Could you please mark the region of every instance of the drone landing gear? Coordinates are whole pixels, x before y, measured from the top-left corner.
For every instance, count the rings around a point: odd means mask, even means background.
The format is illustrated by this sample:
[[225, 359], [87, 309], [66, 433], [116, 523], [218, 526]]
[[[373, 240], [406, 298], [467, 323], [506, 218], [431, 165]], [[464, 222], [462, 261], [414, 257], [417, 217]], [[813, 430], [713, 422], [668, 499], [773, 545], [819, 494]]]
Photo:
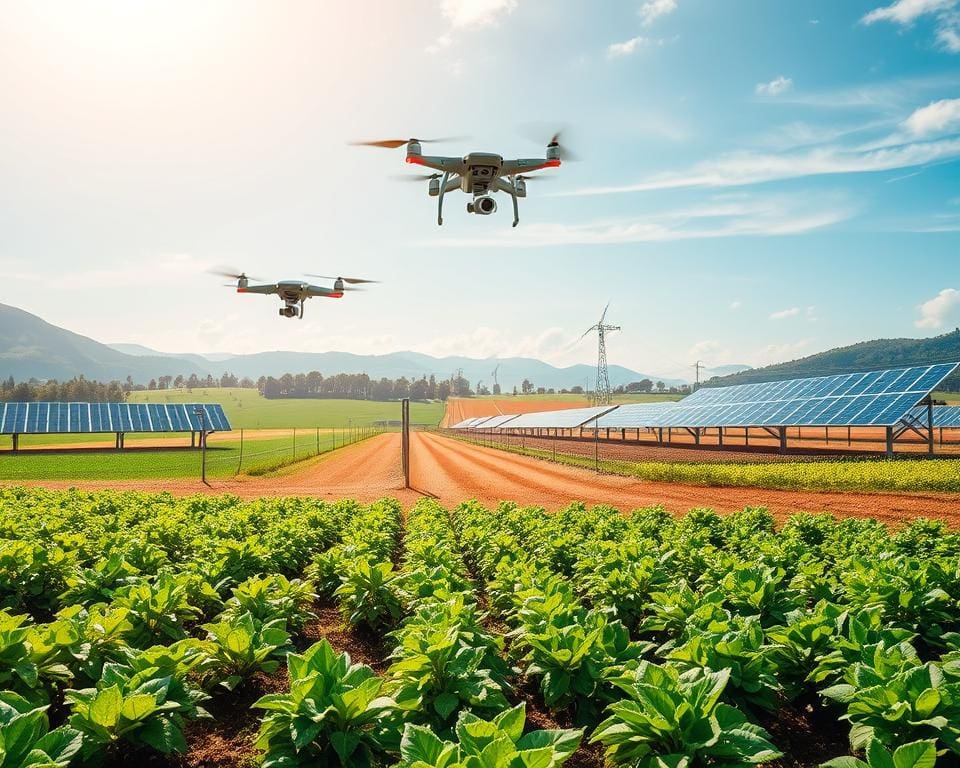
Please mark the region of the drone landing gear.
[[438, 202], [438, 226], [442, 226], [442, 216], [443, 200], [446, 192], [447, 184], [450, 175], [449, 171], [444, 171], [439, 187]]

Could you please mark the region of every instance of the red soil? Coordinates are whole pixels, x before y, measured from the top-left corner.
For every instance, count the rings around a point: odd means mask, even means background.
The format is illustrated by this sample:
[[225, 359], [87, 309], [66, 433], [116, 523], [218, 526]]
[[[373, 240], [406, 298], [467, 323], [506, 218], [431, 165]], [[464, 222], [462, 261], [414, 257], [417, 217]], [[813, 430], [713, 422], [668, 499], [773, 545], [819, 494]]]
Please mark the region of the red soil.
[[954, 494], [821, 492], [712, 487], [643, 481], [615, 475], [599, 475], [585, 469], [561, 465], [463, 443], [429, 433], [411, 434], [411, 490], [403, 489], [399, 455], [400, 435], [390, 432], [322, 456], [290, 474], [266, 478], [235, 478], [211, 481], [208, 487], [196, 480], [86, 481], [44, 481], [25, 484], [55, 488], [118, 489], [171, 492], [182, 495], [194, 493], [233, 493], [244, 498], [285, 495], [306, 495], [332, 499], [350, 497], [366, 503], [390, 495], [409, 505], [422, 495], [434, 496], [447, 506], [472, 498], [491, 506], [504, 499], [556, 509], [575, 501], [610, 504], [625, 510], [659, 504], [676, 513], [699, 507], [711, 507], [724, 513], [750, 506], [765, 506], [780, 517], [796, 511], [829, 512], [842, 516], [870, 516], [893, 523], [919, 516], [943, 519], [960, 526], [960, 496]]

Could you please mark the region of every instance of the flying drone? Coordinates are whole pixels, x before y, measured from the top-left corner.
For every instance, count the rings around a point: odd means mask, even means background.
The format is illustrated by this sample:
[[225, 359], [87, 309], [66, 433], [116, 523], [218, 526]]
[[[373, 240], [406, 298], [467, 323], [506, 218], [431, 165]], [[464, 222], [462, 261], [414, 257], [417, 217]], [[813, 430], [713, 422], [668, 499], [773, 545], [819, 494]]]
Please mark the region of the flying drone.
[[559, 167], [562, 161], [575, 159], [568, 150], [561, 148], [559, 132], [547, 144], [545, 158], [514, 159], [508, 160], [495, 153], [472, 152], [462, 157], [428, 156], [422, 154], [422, 143], [449, 141], [454, 139], [397, 139], [353, 142], [354, 145], [395, 149], [406, 146], [406, 162], [432, 169], [437, 172], [418, 176], [405, 176], [404, 180], [417, 181], [428, 180], [428, 195], [438, 198], [438, 225], [442, 225], [443, 202], [445, 194], [458, 189], [474, 197], [467, 205], [467, 212], [482, 215], [490, 215], [498, 209], [493, 193], [506, 192], [512, 199], [514, 217], [513, 227], [519, 223], [518, 198], [526, 198], [526, 181], [545, 177], [522, 175], [538, 170]]
[[279, 309], [279, 315], [288, 318], [298, 317], [303, 318], [305, 300], [312, 297], [342, 298], [346, 291], [363, 290], [352, 286], [368, 283], [374, 283], [379, 281], [357, 278], [323, 276], [310, 274], [305, 276], [326, 280], [334, 280], [332, 288], [312, 284], [299, 280], [288, 280], [264, 284], [250, 284], [250, 279], [245, 273], [234, 270], [211, 270], [211, 273], [237, 280], [236, 287], [237, 293], [249, 293], [279, 296], [285, 305]]

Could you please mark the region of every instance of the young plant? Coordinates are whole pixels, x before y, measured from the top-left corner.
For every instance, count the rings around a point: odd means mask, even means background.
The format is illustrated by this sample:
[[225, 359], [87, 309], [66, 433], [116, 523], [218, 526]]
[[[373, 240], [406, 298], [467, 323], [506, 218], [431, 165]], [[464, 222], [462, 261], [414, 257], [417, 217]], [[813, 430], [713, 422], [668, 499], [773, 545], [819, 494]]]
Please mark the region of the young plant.
[[932, 740], [921, 740], [902, 745], [891, 751], [885, 748], [882, 743], [875, 739], [867, 744], [865, 751], [865, 761], [851, 756], [838, 757], [822, 764], [820, 768], [934, 768], [937, 758], [936, 742]]
[[524, 733], [525, 705], [522, 703], [511, 709], [506, 709], [491, 720], [484, 720], [468, 712], [462, 712], [455, 728], [456, 742], [443, 741], [428, 728], [411, 724], [406, 724], [400, 746], [401, 760], [395, 768], [559, 768], [578, 749], [582, 736], [582, 730], [541, 730]]
[[283, 618], [262, 624], [254, 620], [250, 613], [245, 613], [237, 617], [226, 617], [219, 621], [202, 625], [207, 634], [204, 648], [212, 660], [213, 674], [227, 690], [232, 691], [246, 678], [258, 671], [270, 674], [276, 671], [280, 663], [280, 658], [289, 646], [290, 638], [285, 628], [285, 622]]
[[333, 593], [340, 599], [340, 607], [345, 619], [354, 627], [362, 625], [374, 632], [395, 624], [401, 614], [401, 606], [394, 587], [394, 575], [392, 565], [388, 562], [375, 562], [362, 558], [348, 565], [341, 576], [341, 586]]
[[396, 731], [387, 720], [397, 712], [394, 699], [379, 695], [384, 682], [366, 665], [352, 664], [348, 654], [335, 655], [328, 641], [322, 640], [302, 654], [288, 654], [287, 661], [290, 679], [290, 693], [265, 695], [252, 705], [265, 711], [256, 746], [264, 752], [262, 768], [290, 768], [294, 766], [322, 766], [339, 765], [345, 768], [368, 768], [377, 760], [382, 760], [389, 749], [397, 747], [390, 733]]
[[692, 669], [682, 674], [673, 669], [642, 662], [634, 672], [612, 681], [626, 693], [626, 698], [607, 706], [610, 716], [595, 729], [590, 741], [605, 744], [607, 760], [613, 765], [625, 765], [637, 768], [683, 768], [706, 765], [730, 767], [766, 763], [782, 755], [769, 741], [769, 734], [761, 727], [751, 724], [739, 710], [719, 701], [729, 680], [729, 670], [714, 672]]
[[143, 580], [136, 584], [120, 588], [115, 593], [112, 607], [129, 609], [128, 618], [133, 628], [127, 641], [134, 647], [144, 648], [162, 640], [180, 640], [187, 636], [183, 624], [200, 616], [200, 610], [189, 601], [188, 577], [163, 574], [152, 581]]
[[66, 768], [82, 746], [82, 733], [64, 725], [51, 732], [45, 706], [37, 707], [11, 691], [1, 691], [0, 696], [0, 768]]
[[262, 577], [251, 577], [233, 589], [233, 596], [227, 601], [222, 615], [226, 620], [249, 612], [255, 621], [262, 623], [269, 623], [279, 619], [284, 620], [287, 627], [293, 630], [300, 630], [313, 615], [310, 608], [316, 596], [311, 582], [298, 579], [289, 579], [279, 573]]

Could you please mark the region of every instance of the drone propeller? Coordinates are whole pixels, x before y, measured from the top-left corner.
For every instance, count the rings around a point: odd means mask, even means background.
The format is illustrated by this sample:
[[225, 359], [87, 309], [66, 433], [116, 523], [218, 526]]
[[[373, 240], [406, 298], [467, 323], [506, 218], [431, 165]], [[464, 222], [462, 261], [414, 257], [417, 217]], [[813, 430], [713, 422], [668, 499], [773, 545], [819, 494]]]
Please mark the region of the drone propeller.
[[577, 162], [581, 159], [567, 147], [561, 143], [561, 139], [562, 131], [556, 131], [551, 138], [550, 142], [548, 142], [548, 146], [558, 146], [560, 153], [560, 159], [565, 162]]
[[465, 137], [442, 137], [444, 138], [422, 139], [417, 138], [363, 141], [359, 141], [349, 142], [354, 146], [368, 146], [392, 149], [400, 148], [412, 142], [423, 143], [432, 143], [458, 141], [462, 141]]
[[319, 275], [310, 273], [307, 273], [306, 276], [314, 278], [337, 281], [338, 280], [351, 285], [357, 284], [374, 283], [378, 283], [379, 281], [375, 280], [356, 278], [336, 277]]
[[441, 178], [441, 174], [437, 173], [431, 174], [417, 174], [411, 175], [407, 174], [401, 175], [394, 175], [390, 178], [395, 181], [412, 182], [419, 182], [427, 180], [437, 179]]
[[539, 122], [520, 125], [520, 132], [529, 139], [542, 144], [544, 135], [550, 137], [546, 145], [559, 147], [560, 153], [560, 159], [564, 162], [575, 162], [581, 159], [563, 142], [562, 137], [569, 130], [565, 127], [560, 128]]
[[259, 281], [261, 278], [251, 276], [239, 271], [235, 267], [227, 266], [221, 266], [206, 270], [208, 274], [211, 274], [223, 277], [227, 277], [235, 280], [244, 279]]
[[551, 175], [537, 175], [533, 176], [523, 175], [519, 175], [515, 177], [515, 180], [528, 182], [529, 181], [555, 181], [558, 177]]

